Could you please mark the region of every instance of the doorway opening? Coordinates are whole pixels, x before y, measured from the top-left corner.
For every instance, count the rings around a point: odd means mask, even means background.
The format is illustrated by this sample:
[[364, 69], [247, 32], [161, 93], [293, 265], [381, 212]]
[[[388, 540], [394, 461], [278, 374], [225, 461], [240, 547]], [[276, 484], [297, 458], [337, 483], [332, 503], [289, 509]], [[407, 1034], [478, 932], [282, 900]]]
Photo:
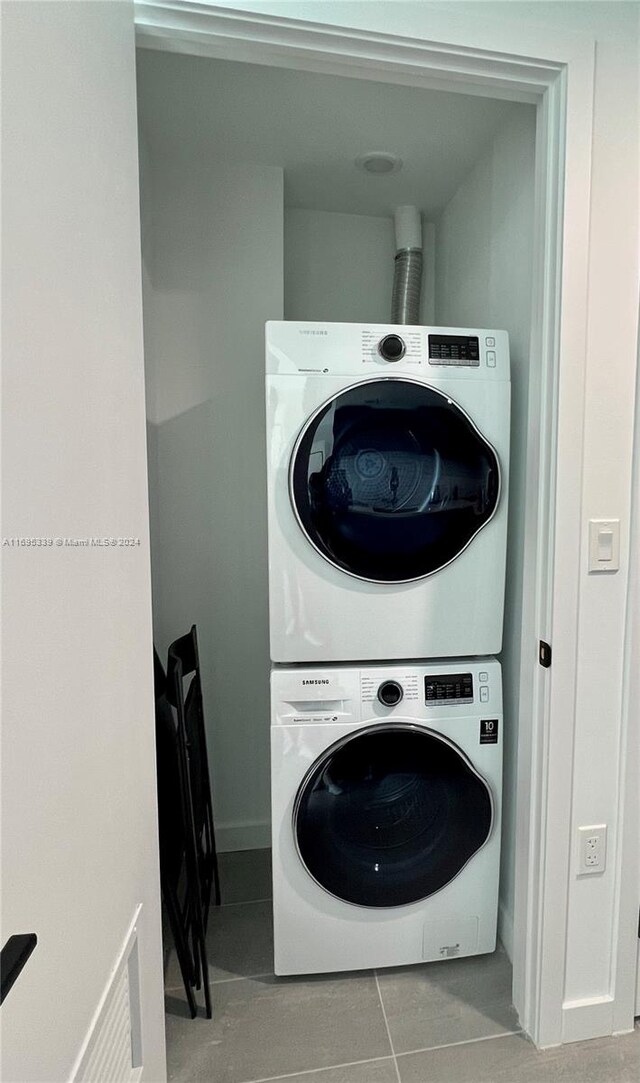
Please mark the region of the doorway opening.
[[[536, 930], [514, 932], [518, 902], [515, 843], [517, 817], [531, 819], [530, 793], [520, 784], [516, 809], [516, 773], [531, 771], [530, 752], [535, 743], [536, 675], [530, 647], [548, 599], [551, 523], [555, 412], [555, 322], [540, 323], [541, 267], [558, 269], [540, 239], [554, 212], [558, 177], [543, 156], [559, 114], [534, 106], [535, 95], [513, 91], [516, 101], [374, 80], [275, 66], [141, 50], [139, 91], [141, 127], [154, 618], [159, 647], [195, 619], [211, 664], [204, 697], [216, 704], [211, 743], [221, 850], [235, 855], [268, 847], [268, 670], [262, 340], [264, 321], [277, 318], [386, 322], [393, 260], [392, 207], [408, 200], [409, 180], [416, 186], [427, 238], [422, 322], [436, 325], [504, 327], [511, 336], [513, 404], [509, 548], [503, 666], [505, 693], [505, 775], [500, 925], [505, 960], [515, 959], [518, 1007], [525, 1030], [534, 1031], [531, 952]], [[353, 162], [375, 149], [361, 140], [368, 119], [379, 125], [395, 108], [413, 142], [404, 152], [409, 168], [384, 178], [357, 174]], [[427, 192], [433, 162], [444, 159], [439, 195]], [[345, 144], [330, 157], [339, 127]], [[547, 273], [543, 289], [554, 296], [554, 278]], [[387, 132], [397, 145], [401, 121]], [[334, 142], [322, 144], [323, 123]], [[417, 158], [427, 145], [430, 164]], [[516, 855], [524, 868], [531, 855]]]

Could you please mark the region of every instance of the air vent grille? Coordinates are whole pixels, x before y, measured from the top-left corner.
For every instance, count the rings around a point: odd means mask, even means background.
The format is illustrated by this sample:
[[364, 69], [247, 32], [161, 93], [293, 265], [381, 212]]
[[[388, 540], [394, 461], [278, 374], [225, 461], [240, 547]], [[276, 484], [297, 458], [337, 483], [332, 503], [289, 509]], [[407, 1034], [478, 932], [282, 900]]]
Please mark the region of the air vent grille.
[[114, 965], [70, 1077], [71, 1083], [139, 1083], [142, 1073], [141, 1013], [138, 945], [138, 927], [143, 907], [139, 906]]
[[133, 1069], [132, 1058], [131, 1023], [131, 1011], [128, 968], [124, 967], [117, 982], [113, 987], [102, 1016], [98, 1021], [95, 1031], [91, 1051], [81, 1072], [76, 1078], [79, 1083], [101, 1083], [105, 1081], [112, 1083], [130, 1083]]

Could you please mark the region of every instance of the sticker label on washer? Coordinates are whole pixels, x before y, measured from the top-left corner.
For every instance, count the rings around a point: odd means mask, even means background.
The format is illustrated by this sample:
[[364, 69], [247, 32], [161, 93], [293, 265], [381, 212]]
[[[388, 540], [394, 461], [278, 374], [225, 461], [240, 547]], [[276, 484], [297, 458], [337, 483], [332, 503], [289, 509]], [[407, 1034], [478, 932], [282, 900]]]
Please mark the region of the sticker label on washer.
[[498, 744], [498, 732], [499, 724], [497, 719], [482, 719], [480, 722], [480, 744]]

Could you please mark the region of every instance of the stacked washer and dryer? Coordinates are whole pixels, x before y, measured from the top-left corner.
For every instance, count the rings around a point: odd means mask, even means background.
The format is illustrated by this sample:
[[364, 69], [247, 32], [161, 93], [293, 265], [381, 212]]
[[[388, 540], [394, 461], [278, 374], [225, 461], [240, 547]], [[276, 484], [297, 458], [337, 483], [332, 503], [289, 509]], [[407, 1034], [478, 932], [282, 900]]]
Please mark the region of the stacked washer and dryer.
[[270, 322], [266, 330], [269, 567], [271, 674], [272, 828], [274, 883], [275, 970], [278, 974], [315, 973], [399, 965], [494, 951], [496, 942], [500, 846], [502, 761], [502, 698], [500, 665], [493, 655], [501, 650], [505, 577], [510, 411], [509, 346], [505, 331], [441, 327]]

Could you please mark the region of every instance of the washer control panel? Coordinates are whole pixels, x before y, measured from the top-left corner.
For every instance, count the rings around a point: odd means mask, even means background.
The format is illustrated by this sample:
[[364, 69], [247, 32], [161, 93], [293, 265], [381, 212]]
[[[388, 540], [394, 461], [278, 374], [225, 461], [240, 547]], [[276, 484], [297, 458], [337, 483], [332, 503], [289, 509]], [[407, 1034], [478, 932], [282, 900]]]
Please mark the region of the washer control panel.
[[271, 674], [273, 724], [342, 724], [375, 719], [387, 722], [398, 718], [421, 720], [428, 725], [437, 721], [482, 717], [484, 723], [499, 715], [502, 709], [501, 674], [499, 662], [493, 656], [480, 659], [438, 659], [426, 664], [412, 663], [388, 663], [363, 667], [346, 665], [306, 667], [274, 667]]
[[438, 675], [429, 675], [424, 677], [425, 701], [428, 706], [439, 706], [456, 705], [473, 702], [473, 676], [471, 672]]

